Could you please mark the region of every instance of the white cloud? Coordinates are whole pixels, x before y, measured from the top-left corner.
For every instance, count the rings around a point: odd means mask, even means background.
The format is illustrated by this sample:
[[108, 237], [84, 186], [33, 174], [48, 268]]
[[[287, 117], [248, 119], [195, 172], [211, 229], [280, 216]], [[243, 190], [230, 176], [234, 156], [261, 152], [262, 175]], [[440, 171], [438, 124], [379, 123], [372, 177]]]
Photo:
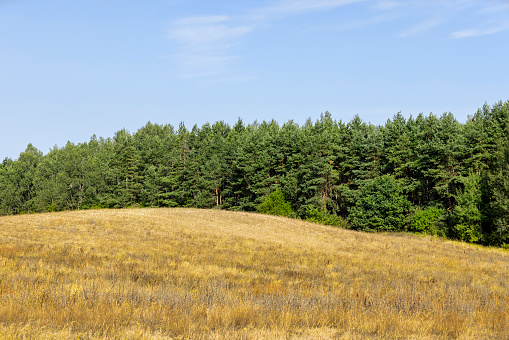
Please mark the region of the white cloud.
[[500, 26], [483, 29], [470, 29], [458, 31], [451, 33], [451, 37], [455, 39], [468, 38], [482, 36], [489, 35], [501, 32], [509, 29], [509, 25], [504, 25]]
[[367, 1], [365, 0], [281, 0], [273, 4], [275, 5], [256, 9], [252, 12], [254, 13], [253, 18], [256, 19], [264, 19], [266, 18], [270, 19], [276, 17], [293, 15], [305, 12], [325, 10], [331, 9], [355, 3]]
[[[389, 12], [400, 13], [402, 18], [407, 18], [419, 23], [406, 29], [399, 36], [403, 38], [429, 31], [440, 26], [442, 33], [444, 37], [448, 35], [453, 38], [463, 38], [493, 34], [508, 29], [506, 22], [509, 15], [509, 7], [507, 4], [497, 0], [451, 0], [447, 1], [437, 0], [410, 0], [395, 2], [391, 0], [380, 0], [375, 8]], [[458, 25], [466, 25], [472, 26], [467, 29], [462, 30], [458, 29]], [[450, 35], [451, 27], [457, 29]]]
[[437, 18], [434, 18], [427, 21], [425, 21], [402, 33], [401, 32], [400, 37], [404, 38], [432, 29], [437, 26], [441, 23], [441, 20]]
[[[233, 67], [242, 57], [235, 52], [235, 47], [242, 44], [243, 38], [258, 27], [265, 25], [290, 16], [304, 15], [310, 12], [331, 10], [354, 4], [363, 4], [361, 15], [352, 17], [350, 22], [346, 17], [333, 23], [329, 22], [323, 24], [323, 29], [332, 29], [351, 30], [396, 20], [407, 27], [394, 28], [400, 31], [400, 37], [404, 38], [432, 31], [455, 39], [487, 35], [503, 31], [509, 29], [506, 23], [509, 16], [509, 8], [504, 0], [334, 0], [273, 0], [267, 6], [248, 9], [242, 14], [192, 16], [174, 21], [168, 32], [168, 38], [175, 42], [177, 51], [172, 57], [177, 61], [180, 71], [187, 77], [200, 78], [220, 76], [224, 79], [232, 79]], [[469, 25], [468, 29], [461, 29], [461, 25]]]
[[381, 0], [383, 1], [378, 1], [376, 5], [374, 6], [376, 9], [383, 10], [389, 10], [402, 6], [403, 4], [399, 2], [393, 1], [387, 1]]
[[[229, 65], [240, 57], [233, 54], [233, 47], [240, 43], [242, 37], [249, 33], [263, 20], [276, 20], [281, 17], [298, 14], [310, 11], [325, 10], [367, 0], [280, 0], [273, 5], [252, 10], [250, 17], [243, 17], [243, 22], [249, 25], [234, 25], [233, 22], [239, 19], [224, 15], [193, 16], [176, 20], [168, 32], [168, 38], [178, 44], [179, 52], [173, 56], [181, 68], [182, 76], [186, 78], [202, 78], [206, 77], [223, 76], [227, 73]], [[226, 79], [236, 79], [239, 77], [222, 77]]]
[[273, 7], [268, 7], [266, 10], [270, 11], [291, 13], [309, 11], [330, 9], [346, 5], [353, 3], [365, 1], [366, 0], [286, 0], [281, 2], [277, 5]]
[[179, 45], [180, 52], [174, 56], [181, 69], [181, 76], [187, 78], [194, 78], [214, 76], [223, 72], [231, 61], [239, 57], [231, 55], [231, 49], [237, 42], [240, 37], [250, 32], [254, 26], [237, 26], [231, 25], [229, 17], [224, 15], [217, 15], [215, 16], [200, 16], [185, 18], [175, 21], [172, 28], [168, 32], [168, 37]]
[[169, 32], [169, 37], [179, 43], [186, 46], [201, 46], [213, 44], [221, 44], [223, 47], [228, 46], [229, 42], [251, 31], [252, 27], [245, 26], [233, 27], [223, 24], [208, 24], [204, 25], [187, 25], [174, 27]]
[[200, 25], [214, 24], [215, 23], [228, 21], [229, 17], [225, 15], [211, 15], [207, 16], [197, 16], [185, 18], [175, 21], [174, 24], [176, 26]]
[[378, 25], [401, 18], [401, 15], [394, 13], [382, 13], [382, 14], [364, 18], [360, 19], [354, 18], [354, 20], [341, 22], [336, 24], [323, 25], [319, 25], [309, 28], [308, 27], [308, 31], [348, 31], [365, 28], [372, 26]]

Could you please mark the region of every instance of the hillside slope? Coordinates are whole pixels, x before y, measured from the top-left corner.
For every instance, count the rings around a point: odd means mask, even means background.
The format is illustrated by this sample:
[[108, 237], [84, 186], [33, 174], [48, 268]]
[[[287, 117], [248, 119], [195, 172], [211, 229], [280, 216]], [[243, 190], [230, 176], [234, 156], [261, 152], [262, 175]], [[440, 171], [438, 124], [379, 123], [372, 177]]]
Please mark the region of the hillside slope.
[[0, 338], [83, 338], [171, 339], [175, 338], [204, 339], [278, 339], [437, 338], [506, 338], [509, 333], [509, 253], [499, 249], [480, 248], [459, 243], [404, 234], [367, 234], [278, 217], [250, 213], [211, 210], [159, 209], [96, 210], [0, 217]]

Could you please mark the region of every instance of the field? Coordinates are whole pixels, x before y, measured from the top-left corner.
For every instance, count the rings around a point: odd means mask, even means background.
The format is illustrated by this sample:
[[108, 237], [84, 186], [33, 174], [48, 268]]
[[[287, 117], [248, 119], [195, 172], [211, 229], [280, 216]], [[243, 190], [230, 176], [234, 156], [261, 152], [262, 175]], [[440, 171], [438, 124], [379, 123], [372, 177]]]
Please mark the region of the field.
[[160, 209], [97, 210], [0, 217], [0, 339], [350, 339], [380, 338], [423, 339], [509, 339], [509, 252], [499, 249], [482, 248], [456, 242], [404, 234], [368, 234], [328, 227], [290, 219], [257, 214], [212, 210]]

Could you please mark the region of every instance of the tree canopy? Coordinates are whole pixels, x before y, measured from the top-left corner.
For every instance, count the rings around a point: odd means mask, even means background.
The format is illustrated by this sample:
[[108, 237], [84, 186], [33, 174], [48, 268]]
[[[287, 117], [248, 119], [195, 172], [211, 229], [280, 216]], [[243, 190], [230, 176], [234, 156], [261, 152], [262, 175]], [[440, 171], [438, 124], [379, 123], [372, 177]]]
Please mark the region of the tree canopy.
[[301, 126], [290, 120], [282, 125], [275, 121], [245, 124], [240, 118], [233, 127], [221, 121], [189, 129], [182, 124], [177, 127], [148, 123], [133, 134], [123, 128], [110, 138], [92, 137], [89, 142], [55, 147], [45, 155], [30, 143], [16, 160], [6, 159], [0, 164], [0, 215], [94, 208], [118, 208], [134, 206], [219, 208], [232, 210], [273, 212], [335, 225], [347, 225], [354, 229], [372, 231], [412, 231], [438, 234], [467, 241], [501, 245], [509, 244], [509, 101], [483, 106], [462, 125], [449, 113], [438, 116], [432, 114], [406, 118], [399, 113], [382, 125], [373, 125], [356, 116], [349, 122], [335, 121], [327, 111], [314, 122], [309, 120]]

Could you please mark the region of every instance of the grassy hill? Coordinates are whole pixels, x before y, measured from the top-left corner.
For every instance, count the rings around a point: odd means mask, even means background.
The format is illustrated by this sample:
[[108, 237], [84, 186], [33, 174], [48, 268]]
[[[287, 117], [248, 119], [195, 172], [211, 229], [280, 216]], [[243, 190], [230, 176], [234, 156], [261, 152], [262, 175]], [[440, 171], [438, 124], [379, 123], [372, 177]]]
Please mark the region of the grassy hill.
[[290, 219], [258, 214], [211, 210], [153, 209], [97, 210], [0, 217], [0, 338], [69, 339], [316, 339], [412, 338], [416, 339], [469, 338], [502, 339], [509, 337], [509, 252], [499, 249], [482, 248], [455, 242], [403, 234], [368, 234], [328, 227]]

